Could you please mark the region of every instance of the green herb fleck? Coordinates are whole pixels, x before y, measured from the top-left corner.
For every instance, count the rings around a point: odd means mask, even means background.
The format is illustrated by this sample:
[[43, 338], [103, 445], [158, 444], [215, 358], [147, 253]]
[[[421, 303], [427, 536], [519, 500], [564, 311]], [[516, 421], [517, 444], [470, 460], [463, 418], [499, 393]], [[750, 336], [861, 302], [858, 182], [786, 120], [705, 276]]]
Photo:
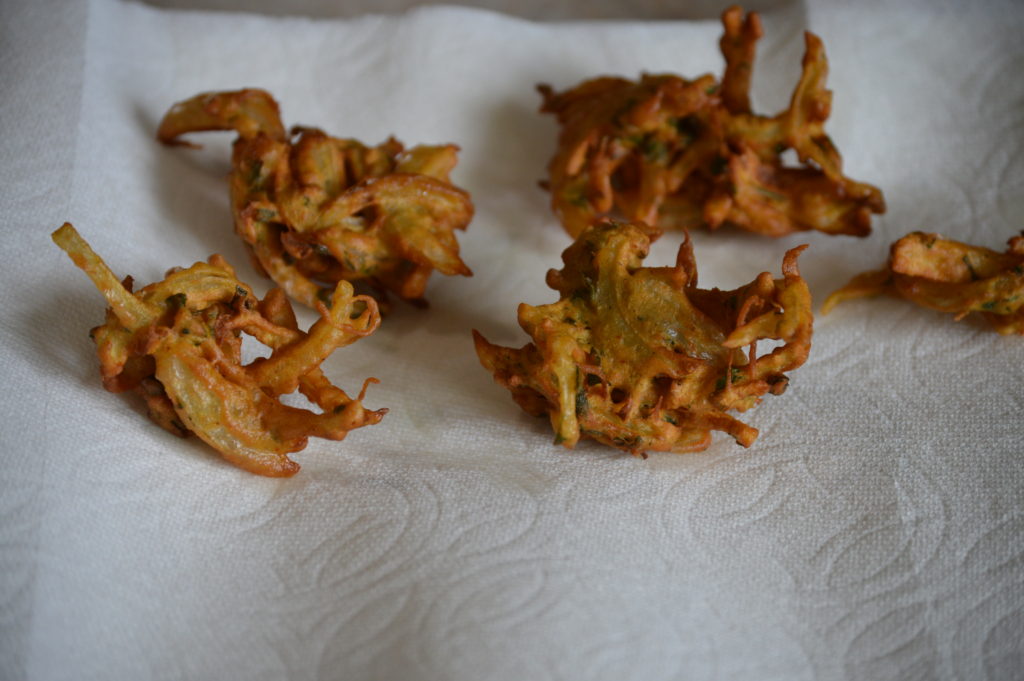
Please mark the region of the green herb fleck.
[[700, 134], [702, 130], [702, 124], [700, 120], [697, 116], [691, 114], [686, 116], [672, 119], [670, 123], [679, 135], [678, 143], [682, 146], [686, 146], [692, 143]]
[[[731, 383], [735, 384], [743, 379], [744, 375], [742, 369], [735, 367], [730, 367], [730, 373]], [[716, 390], [721, 390], [725, 388], [727, 383], [727, 378], [723, 376], [716, 381]]]
[[569, 187], [564, 195], [567, 201], [572, 205], [578, 208], [587, 208], [589, 204], [585, 187], [581, 185]]
[[980, 278], [969, 259], [967, 254], [962, 256], [962, 261], [965, 265], [969, 271], [972, 281], [976, 281]]
[[581, 416], [587, 413], [589, 406], [585, 386], [581, 384], [576, 394], [575, 405], [576, 413]]
[[756, 187], [757, 191], [763, 195], [767, 197], [776, 201], [785, 201], [786, 197], [779, 193], [769, 189], [762, 187]]
[[248, 184], [253, 185], [258, 183], [262, 174], [263, 165], [262, 161], [257, 160], [249, 167]]
[[665, 142], [653, 136], [646, 136], [639, 146], [641, 152], [647, 161], [654, 163], [663, 164], [668, 160], [669, 154], [668, 148]]

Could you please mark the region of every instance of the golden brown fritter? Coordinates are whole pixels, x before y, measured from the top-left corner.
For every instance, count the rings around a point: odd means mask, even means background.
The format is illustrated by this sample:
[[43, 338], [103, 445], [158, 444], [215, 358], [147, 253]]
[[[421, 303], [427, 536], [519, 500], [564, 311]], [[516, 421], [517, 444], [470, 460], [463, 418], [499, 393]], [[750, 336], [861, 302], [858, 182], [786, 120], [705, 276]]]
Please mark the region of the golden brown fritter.
[[394, 137], [373, 148], [354, 140], [334, 138], [315, 128], [297, 127], [290, 134], [282, 127], [277, 102], [264, 90], [246, 89], [237, 91], [204, 93], [174, 105], [163, 118], [156, 137], [162, 142], [176, 145], [185, 133], [207, 130], [235, 130], [239, 136], [234, 145], [230, 190], [236, 230], [250, 250], [258, 267], [296, 300], [310, 307], [329, 297], [337, 281], [367, 282], [383, 297], [385, 290], [411, 302], [422, 302], [428, 279], [434, 269], [446, 275], [472, 275], [460, 257], [455, 232], [466, 228], [474, 213], [469, 194], [451, 184], [448, 174], [457, 163], [456, 145], [420, 146], [407, 150]]
[[822, 307], [822, 314], [827, 313], [836, 305], [847, 300], [884, 294], [903, 298], [925, 307], [954, 314], [957, 321], [973, 312], [979, 313], [1001, 334], [1024, 334], [1024, 236], [1016, 236], [1010, 239], [1005, 253], [944, 238], [936, 234], [913, 232], [892, 243], [889, 260], [884, 268], [859, 274], [846, 285], [829, 296]]
[[[559, 94], [546, 85], [538, 86], [544, 99], [541, 111], [555, 114], [562, 128], [556, 152], [548, 167], [553, 209], [569, 234], [575, 237], [599, 216], [616, 216], [644, 222], [661, 229], [717, 228], [724, 224], [775, 237], [804, 229], [865, 237], [871, 230], [871, 213], [884, 213], [885, 203], [880, 189], [843, 176], [841, 156], [823, 128], [831, 109], [831, 92], [825, 88], [828, 66], [821, 40], [808, 31], [802, 72], [788, 109], [771, 118], [750, 112], [749, 89], [756, 44], [762, 33], [759, 15], [733, 7], [723, 13], [724, 34], [720, 43], [727, 67], [720, 83], [710, 74], [691, 81], [676, 75], [642, 75], [638, 82], [616, 77], [595, 78]], [[794, 149], [801, 165], [792, 167], [783, 161], [783, 152]]]
[[[105, 323], [93, 329], [104, 387], [111, 392], [135, 391], [145, 399], [152, 420], [179, 437], [193, 431], [231, 463], [256, 474], [278, 477], [294, 475], [300, 467], [286, 455], [304, 449], [310, 436], [341, 441], [354, 428], [379, 422], [387, 410], [368, 411], [361, 404], [370, 377], [355, 400], [330, 383], [318, 366], [331, 352], [374, 332], [380, 321], [376, 302], [368, 296], [354, 296], [351, 284], [340, 281], [327, 306], [318, 302], [321, 318], [305, 333], [298, 329], [294, 313], [282, 289], [272, 289], [261, 302], [249, 286], [238, 281], [232, 268], [218, 255], [188, 268], [170, 270], [165, 279], [133, 292], [130, 277], [122, 283], [68, 222], [52, 234], [54, 240], [91, 279], [109, 303]], [[272, 348], [271, 356], [241, 365], [242, 332]], [[297, 390], [322, 410], [321, 414], [282, 404], [278, 397]]]
[[[550, 271], [546, 282], [561, 295], [558, 302], [541, 306], [519, 305], [519, 323], [533, 341], [520, 349], [495, 346], [474, 331], [477, 353], [482, 363], [525, 411], [536, 416], [549, 415], [558, 442], [571, 449], [582, 436], [640, 455], [649, 450], [683, 452], [704, 450], [710, 444], [712, 430], [726, 431], [742, 446], [750, 446], [758, 432], [727, 413], [731, 410], [744, 411], [756, 405], [764, 393], [781, 394], [789, 381], [783, 373], [801, 366], [809, 353], [813, 322], [808, 288], [797, 269], [797, 257], [804, 247], [792, 248], [784, 257], [781, 280], [763, 272], [751, 284], [729, 291], [698, 289], [696, 268], [689, 239], [681, 245], [675, 267], [642, 267], [650, 243], [649, 230], [645, 224], [607, 221], [588, 227], [563, 254], [564, 268]], [[770, 352], [757, 356], [756, 343], [764, 338], [782, 342]]]

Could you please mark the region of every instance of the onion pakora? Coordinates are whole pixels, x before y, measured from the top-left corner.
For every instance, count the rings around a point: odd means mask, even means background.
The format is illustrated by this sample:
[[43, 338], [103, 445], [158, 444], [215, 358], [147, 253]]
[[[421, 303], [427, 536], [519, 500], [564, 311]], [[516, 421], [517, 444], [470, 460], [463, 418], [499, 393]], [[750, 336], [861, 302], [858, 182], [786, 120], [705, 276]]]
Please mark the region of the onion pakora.
[[422, 303], [428, 279], [434, 269], [446, 275], [472, 275], [471, 271], [461, 259], [454, 230], [465, 230], [474, 213], [469, 194], [450, 183], [449, 174], [457, 163], [457, 145], [417, 146], [407, 150], [394, 137], [373, 148], [354, 140], [334, 138], [315, 128], [297, 127], [287, 134], [282, 124], [277, 103], [265, 90], [247, 89], [237, 91], [205, 93], [175, 104], [161, 120], [156, 138], [166, 144], [183, 144], [178, 138], [193, 131], [234, 130], [239, 134], [233, 148], [230, 193], [236, 231], [247, 245], [257, 267], [296, 300], [310, 307], [329, 297], [336, 281], [366, 282], [383, 301], [389, 291], [410, 302]]
[[[798, 270], [797, 259], [804, 246], [789, 250], [784, 257], [781, 280], [763, 272], [751, 283], [731, 291], [697, 289], [696, 266], [689, 238], [681, 245], [675, 267], [641, 267], [650, 245], [650, 230], [646, 224], [605, 221], [586, 229], [563, 254], [564, 269], [548, 271], [547, 284], [561, 294], [559, 302], [537, 307], [521, 303], [517, 320], [534, 341], [519, 349], [495, 346], [474, 330], [475, 347], [481, 362], [529, 415], [549, 417], [556, 435], [555, 442], [571, 449], [584, 436], [644, 457], [646, 451], [698, 452], [710, 446], [712, 430], [728, 432], [743, 447], [753, 443], [759, 432], [725, 412], [732, 410], [744, 411], [756, 405], [764, 393], [781, 394], [789, 382], [784, 372], [801, 366], [809, 354], [813, 322], [810, 293]], [[757, 356], [756, 343], [764, 338], [779, 342], [770, 352]]]
[[[112, 392], [136, 391], [145, 400], [151, 420], [177, 436], [195, 433], [231, 463], [253, 473], [275, 477], [293, 476], [301, 467], [286, 455], [304, 449], [310, 436], [340, 441], [354, 428], [378, 423], [388, 410], [367, 411], [361, 403], [372, 377], [366, 380], [356, 400], [329, 382], [318, 365], [333, 351], [373, 332], [381, 321], [374, 298], [354, 295], [350, 283], [340, 281], [328, 305], [318, 304], [321, 317], [307, 333], [299, 330], [292, 307], [281, 289], [272, 289], [261, 302], [250, 287], [238, 281], [233, 269], [217, 254], [186, 269], [171, 269], [165, 279], [134, 292], [130, 276], [121, 282], [69, 223], [53, 232], [53, 239], [90, 278], [109, 304], [105, 323], [89, 332], [96, 343], [104, 388]], [[253, 337], [273, 350], [269, 356], [241, 365], [242, 332]], [[280, 403], [280, 396], [297, 390], [322, 410], [322, 414]]]
[[972, 312], [981, 313], [998, 333], [1024, 335], [1024, 235], [1012, 237], [1005, 253], [944, 238], [937, 234], [912, 232], [892, 244], [885, 268], [856, 275], [848, 284], [831, 294], [823, 304], [822, 313], [827, 313], [836, 305], [847, 300], [884, 294], [901, 297], [924, 307], [955, 314], [958, 321]]
[[[807, 31], [803, 68], [788, 109], [771, 118], [751, 113], [749, 91], [757, 40], [763, 35], [759, 15], [732, 6], [723, 13], [724, 34], [719, 43], [726, 62], [721, 83], [708, 74], [691, 81], [676, 75], [643, 74], [638, 82], [612, 76], [592, 79], [559, 94], [546, 84], [537, 86], [543, 97], [542, 112], [555, 114], [562, 127], [556, 152], [550, 162], [548, 183], [553, 210], [569, 234], [577, 237], [597, 216], [616, 216], [665, 229], [717, 228], [724, 224], [775, 237], [802, 230], [861, 236], [871, 233], [871, 214], [885, 212], [883, 193], [877, 188], [843, 176], [841, 155], [823, 128], [831, 109], [831, 92], [825, 88], [828, 66], [821, 39]], [[793, 149], [802, 165], [790, 167], [783, 160], [783, 152]]]

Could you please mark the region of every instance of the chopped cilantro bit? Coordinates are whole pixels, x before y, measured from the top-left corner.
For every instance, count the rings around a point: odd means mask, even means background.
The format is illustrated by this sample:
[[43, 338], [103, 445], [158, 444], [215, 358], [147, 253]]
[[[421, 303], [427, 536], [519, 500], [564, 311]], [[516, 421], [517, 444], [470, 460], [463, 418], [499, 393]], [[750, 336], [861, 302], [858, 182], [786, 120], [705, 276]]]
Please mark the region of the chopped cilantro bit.
[[695, 115], [692, 114], [670, 120], [672, 125], [680, 136], [680, 143], [684, 146], [688, 145], [694, 141], [700, 134], [703, 126], [701, 120]]
[[168, 297], [165, 301], [166, 305], [180, 308], [185, 306], [187, 303], [187, 296], [184, 292], [179, 292]]
[[967, 268], [970, 274], [972, 281], [976, 281], [980, 278], [969, 259], [967, 254], [962, 256], [962, 261]]
[[569, 187], [565, 193], [565, 197], [570, 204], [579, 208], [587, 208], [589, 204], [585, 187], [583, 186], [572, 186], [574, 187]]
[[584, 415], [588, 411], [589, 405], [584, 384], [580, 386], [576, 394], [575, 403], [575, 407], [577, 415]]
[[256, 184], [260, 179], [262, 174], [263, 162], [258, 160], [253, 162], [249, 169], [248, 180], [248, 184]]
[[763, 195], [767, 197], [776, 201], [784, 201], [787, 199], [784, 195], [772, 190], [762, 187], [756, 187], [757, 191]]
[[669, 151], [665, 142], [653, 136], [646, 136], [640, 145], [640, 149], [645, 158], [652, 163], [665, 163], [668, 159], [669, 155]]

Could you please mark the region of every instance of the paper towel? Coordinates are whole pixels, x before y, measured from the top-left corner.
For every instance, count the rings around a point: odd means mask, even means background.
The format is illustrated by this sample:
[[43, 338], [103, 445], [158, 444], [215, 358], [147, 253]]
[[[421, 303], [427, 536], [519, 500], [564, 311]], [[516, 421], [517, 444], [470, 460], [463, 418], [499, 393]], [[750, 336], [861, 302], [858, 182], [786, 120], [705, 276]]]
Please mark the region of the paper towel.
[[[0, 581], [0, 677], [14, 679], [1006, 679], [1020, 673], [1024, 624], [1024, 425], [1024, 343], [969, 320], [960, 321], [890, 299], [849, 303], [816, 322], [813, 352], [786, 392], [741, 417], [761, 433], [749, 450], [719, 436], [705, 453], [635, 459], [588, 442], [571, 452], [552, 445], [549, 424], [525, 415], [474, 358], [470, 329], [516, 347], [528, 340], [515, 323], [516, 305], [555, 301], [543, 278], [568, 243], [538, 186], [558, 133], [553, 117], [538, 115], [538, 81], [561, 89], [598, 74], [721, 73], [718, 21], [534, 23], [491, 12], [445, 6], [338, 21], [163, 10], [109, 0], [4, 7], [3, 78], [4, 315], [3, 479]], [[226, 185], [231, 133], [194, 135], [202, 151], [161, 147], [152, 138], [168, 106], [199, 91], [263, 86], [280, 101], [285, 125], [306, 124], [374, 144], [393, 134], [408, 144], [456, 142], [463, 150], [452, 180], [472, 193], [478, 214], [460, 242], [472, 279], [434, 276], [427, 311], [399, 306], [374, 335], [332, 355], [324, 370], [350, 393], [370, 374], [379, 378], [365, 404], [392, 410], [380, 425], [355, 431], [343, 442], [311, 441], [296, 478], [268, 481], [232, 468], [194, 438], [180, 441], [150, 423], [135, 399], [102, 391], [87, 330], [102, 320], [104, 302], [48, 237], [70, 219], [117, 273], [148, 283], [170, 268], [222, 253], [261, 294], [269, 285], [253, 271], [231, 227]], [[778, 268], [786, 248], [809, 242], [800, 265], [818, 302], [856, 272], [881, 265], [892, 239], [921, 228], [998, 249], [1024, 226], [1023, 10], [1008, 3], [786, 3], [767, 13], [753, 87], [755, 110], [771, 113], [785, 105], [797, 77], [805, 28], [824, 38], [835, 105], [829, 127], [851, 177], [881, 186], [890, 206], [868, 239], [801, 234], [776, 240], [729, 232], [693, 234], [702, 286], [733, 286]], [[668, 235], [655, 245], [647, 264], [671, 264], [680, 236]]]

